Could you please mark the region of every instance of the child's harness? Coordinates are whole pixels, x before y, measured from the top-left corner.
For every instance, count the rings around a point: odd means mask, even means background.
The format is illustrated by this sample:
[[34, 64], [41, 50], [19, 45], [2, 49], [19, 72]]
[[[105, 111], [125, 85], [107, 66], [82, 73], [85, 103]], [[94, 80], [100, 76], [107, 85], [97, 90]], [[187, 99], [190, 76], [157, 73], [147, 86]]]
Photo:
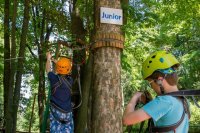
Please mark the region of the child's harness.
[[152, 119], [149, 120], [148, 127], [149, 133], [158, 132], [163, 132], [174, 131], [174, 133], [176, 132], [176, 128], [183, 122], [186, 112], [188, 115], [189, 120], [190, 118], [190, 112], [188, 103], [185, 97], [186, 96], [192, 96], [193, 100], [194, 100], [196, 105], [198, 106], [196, 107], [200, 107], [196, 101], [195, 101], [194, 97], [195, 95], [198, 96], [200, 95], [200, 90], [180, 90], [182, 91], [173, 92], [165, 94], [163, 95], [170, 95], [180, 99], [182, 101], [184, 109], [183, 113], [180, 119], [177, 123], [167, 126], [161, 127], [155, 127]]
[[[52, 88], [52, 92], [51, 95], [55, 95], [56, 92], [63, 83], [66, 87], [66, 89], [70, 89], [65, 91], [69, 91], [70, 92], [70, 96], [72, 91], [71, 90], [72, 86], [70, 82], [65, 78], [67, 77], [59, 76], [58, 77], [59, 81], [55, 84], [54, 84]], [[50, 105], [50, 110], [52, 114], [55, 119], [63, 124], [65, 124], [69, 122], [66, 120], [64, 120], [60, 118], [57, 116], [55, 111], [57, 110], [61, 112], [62, 113], [68, 115], [66, 114], [71, 113], [64, 110], [57, 105], [53, 102], [51, 100]], [[59, 95], [58, 93], [57, 95]]]
[[[63, 101], [67, 101], [67, 98], [64, 93], [70, 93], [69, 95], [71, 95], [71, 91], [72, 86], [70, 82], [65, 78], [67, 77], [59, 76], [58, 77], [59, 81], [52, 86], [52, 91], [51, 95], [55, 97], [57, 97], [61, 100]], [[60, 106], [57, 104], [52, 100], [51, 100], [50, 104], [55, 108], [64, 113], [68, 113], [68, 112], [61, 108], [61, 104]], [[56, 93], [61, 85], [65, 85], [66, 86], [63, 91], [61, 91], [57, 93]]]

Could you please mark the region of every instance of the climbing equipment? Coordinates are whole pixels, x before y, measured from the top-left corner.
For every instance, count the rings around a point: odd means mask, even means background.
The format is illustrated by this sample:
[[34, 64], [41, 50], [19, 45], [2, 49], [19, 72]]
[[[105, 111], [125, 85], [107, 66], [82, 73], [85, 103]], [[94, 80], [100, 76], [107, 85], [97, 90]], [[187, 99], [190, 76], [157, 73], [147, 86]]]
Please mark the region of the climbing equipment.
[[144, 61], [144, 62], [142, 66], [142, 73], [143, 79], [145, 79], [151, 75], [152, 75], [154, 71], [158, 70], [162, 70], [165, 69], [170, 68], [175, 65], [179, 66], [179, 62], [178, 61], [172, 54], [168, 53], [165, 51], [158, 51], [153, 53]]
[[78, 105], [76, 107], [74, 104], [73, 109], [76, 109], [80, 107], [82, 103], [82, 93], [81, 88], [80, 75], [80, 65], [77, 65], [77, 70], [78, 74], [77, 77], [78, 87], [80, 95], [80, 101]]
[[50, 100], [51, 88], [49, 84], [48, 91], [48, 95], [46, 103], [46, 107], [44, 112], [43, 115], [42, 125], [40, 126], [42, 126], [41, 131], [41, 133], [46, 133], [47, 123], [48, 118], [49, 114], [49, 110], [50, 106], [49, 104]]

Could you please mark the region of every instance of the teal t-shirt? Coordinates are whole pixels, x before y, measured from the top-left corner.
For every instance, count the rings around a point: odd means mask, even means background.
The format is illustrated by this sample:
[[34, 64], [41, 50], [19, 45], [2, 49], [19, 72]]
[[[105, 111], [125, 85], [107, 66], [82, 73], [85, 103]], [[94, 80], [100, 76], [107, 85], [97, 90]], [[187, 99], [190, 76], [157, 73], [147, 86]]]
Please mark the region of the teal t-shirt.
[[[154, 122], [154, 125], [159, 127], [162, 126], [168, 126], [176, 123], [180, 120], [184, 110], [183, 106], [182, 101], [174, 97], [165, 95], [167, 96], [157, 96], [156, 98], [145, 105], [143, 106], [143, 110], [149, 115], [151, 116]], [[189, 121], [187, 113], [184, 118], [184, 119], [179, 127], [177, 127], [176, 132], [177, 133], [188, 133], [189, 127]], [[167, 133], [174, 133], [174, 131], [171, 131]]]

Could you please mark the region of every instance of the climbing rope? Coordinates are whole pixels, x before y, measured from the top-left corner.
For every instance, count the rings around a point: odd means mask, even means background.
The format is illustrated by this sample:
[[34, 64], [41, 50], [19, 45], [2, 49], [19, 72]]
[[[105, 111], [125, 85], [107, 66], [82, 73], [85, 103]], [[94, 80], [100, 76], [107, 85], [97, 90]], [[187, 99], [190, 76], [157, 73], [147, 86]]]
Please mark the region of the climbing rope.
[[78, 105], [72, 108], [75, 109], [76, 109], [80, 107], [82, 103], [82, 93], [81, 89], [80, 76], [80, 65], [77, 65], [78, 77], [78, 85], [80, 96], [80, 101]]
[[43, 115], [44, 117], [43, 116], [42, 127], [42, 131], [40, 132], [45, 133], [46, 131], [47, 125], [47, 121], [49, 117], [49, 113], [50, 103], [50, 98], [51, 90], [50, 83], [47, 84], [49, 84], [48, 91], [48, 95], [46, 103], [46, 107]]

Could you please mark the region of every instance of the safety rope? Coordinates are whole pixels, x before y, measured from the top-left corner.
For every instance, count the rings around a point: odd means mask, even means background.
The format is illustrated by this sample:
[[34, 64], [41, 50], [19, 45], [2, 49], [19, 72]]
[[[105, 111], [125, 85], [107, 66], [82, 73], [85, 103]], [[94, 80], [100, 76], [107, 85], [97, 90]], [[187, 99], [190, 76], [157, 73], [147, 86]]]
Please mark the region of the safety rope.
[[50, 84], [48, 80], [49, 87], [48, 88], [48, 95], [46, 103], [46, 107], [43, 115], [44, 117], [43, 116], [42, 129], [42, 133], [45, 133], [46, 131], [47, 125], [47, 121], [49, 117], [48, 118], [49, 114], [50, 103], [50, 99], [51, 89]]
[[80, 65], [77, 65], [78, 77], [78, 85], [80, 96], [80, 101], [78, 105], [72, 108], [75, 109], [76, 109], [80, 107], [82, 103], [82, 93], [81, 89], [80, 76]]
[[[122, 35], [115, 33], [108, 33], [104, 34], [97, 34], [93, 42], [88, 43], [78, 38], [74, 41], [79, 43], [82, 45], [80, 46], [71, 45], [73, 44], [73, 41], [67, 41], [59, 40], [55, 43], [51, 43], [51, 45], [56, 45], [56, 47], [61, 44], [69, 48], [73, 51], [87, 49], [92, 49], [92, 50], [102, 47], [114, 47], [122, 49], [124, 48], [123, 44], [125, 39], [124, 38]], [[24, 57], [15, 57], [17, 58], [0, 59], [0, 61], [3, 60], [7, 61], [10, 60], [14, 60], [22, 58], [26, 58]], [[43, 52], [42, 54], [38, 54], [38, 56], [45, 55]]]

